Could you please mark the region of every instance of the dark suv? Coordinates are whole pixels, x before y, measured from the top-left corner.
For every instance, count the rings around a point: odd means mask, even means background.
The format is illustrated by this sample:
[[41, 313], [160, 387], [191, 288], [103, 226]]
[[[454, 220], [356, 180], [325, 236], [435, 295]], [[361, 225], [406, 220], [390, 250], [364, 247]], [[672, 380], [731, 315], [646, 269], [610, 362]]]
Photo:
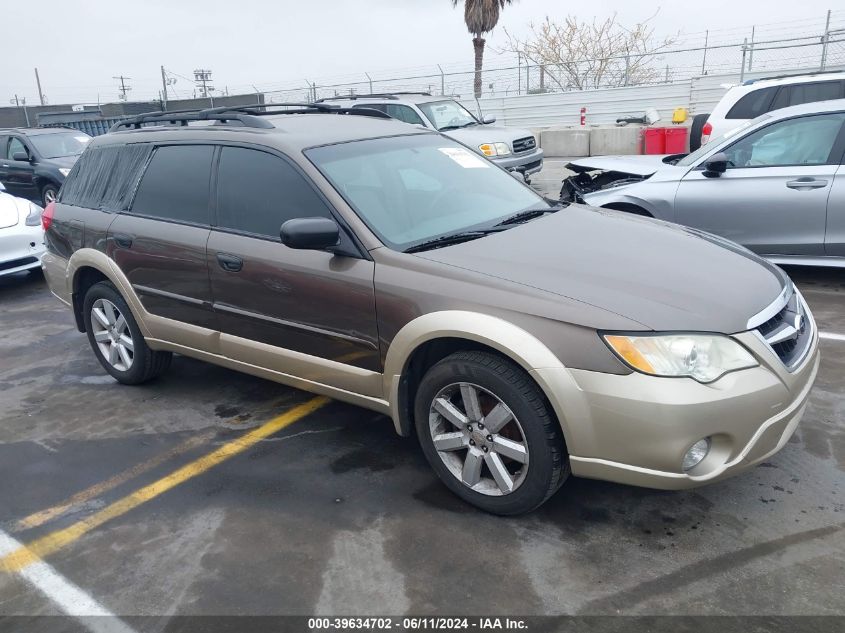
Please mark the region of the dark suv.
[[662, 488], [685, 488], [721, 479], [766, 459], [788, 442], [802, 415], [818, 369], [818, 333], [804, 300], [784, 272], [731, 242], [686, 228], [618, 212], [549, 202], [498, 166], [442, 134], [393, 120], [379, 111], [310, 105], [279, 113], [250, 108], [141, 116], [94, 140], [43, 217], [48, 251], [42, 262], [52, 292], [70, 307], [104, 369], [123, 384], [138, 384], [159, 375], [179, 353], [363, 406], [390, 416], [399, 434], [417, 433], [425, 455], [445, 485], [472, 504], [499, 514], [524, 513], [546, 500], [570, 474]]
[[83, 132], [68, 128], [12, 128], [0, 130], [0, 180], [9, 194], [37, 201], [45, 206], [56, 199], [56, 194], [76, 161], [92, 138]]

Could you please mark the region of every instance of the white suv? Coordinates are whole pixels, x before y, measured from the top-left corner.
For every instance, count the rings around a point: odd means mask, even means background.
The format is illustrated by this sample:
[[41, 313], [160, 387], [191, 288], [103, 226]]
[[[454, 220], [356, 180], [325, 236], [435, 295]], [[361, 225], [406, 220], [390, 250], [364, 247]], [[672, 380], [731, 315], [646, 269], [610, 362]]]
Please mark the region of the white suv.
[[811, 74], [791, 75], [749, 80], [740, 85], [731, 87], [715, 107], [712, 113], [696, 116], [691, 130], [692, 150], [696, 149], [699, 145], [704, 145], [711, 139], [715, 139], [764, 113], [790, 106], [837, 99], [845, 98], [845, 71], [831, 71]]

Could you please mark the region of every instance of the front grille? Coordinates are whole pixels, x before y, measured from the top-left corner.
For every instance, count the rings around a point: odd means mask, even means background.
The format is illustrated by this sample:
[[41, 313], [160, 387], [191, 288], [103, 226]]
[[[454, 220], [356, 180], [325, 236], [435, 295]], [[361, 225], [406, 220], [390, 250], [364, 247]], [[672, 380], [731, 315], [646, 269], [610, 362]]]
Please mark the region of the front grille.
[[757, 331], [788, 369], [792, 370], [803, 360], [809, 349], [812, 338], [812, 318], [809, 314], [803, 299], [797, 292], [793, 291], [787, 302], [779, 312], [756, 328]]
[[0, 270], [8, 270], [29, 264], [37, 262], [39, 260], [35, 257], [30, 256], [22, 258], [1, 263], [0, 264]]
[[513, 142], [513, 150], [515, 154], [523, 153], [534, 150], [536, 147], [536, 141], [534, 136], [527, 137], [518, 139]]

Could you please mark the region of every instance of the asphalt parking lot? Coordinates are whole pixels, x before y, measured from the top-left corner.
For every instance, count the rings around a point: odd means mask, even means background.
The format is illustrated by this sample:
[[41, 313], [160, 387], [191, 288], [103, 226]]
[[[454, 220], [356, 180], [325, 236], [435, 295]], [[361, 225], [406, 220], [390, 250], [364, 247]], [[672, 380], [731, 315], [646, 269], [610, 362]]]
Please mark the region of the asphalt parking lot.
[[67, 309], [50, 295], [41, 275], [19, 275], [0, 281], [0, 615], [46, 615], [62, 613], [55, 598], [34, 589], [25, 572], [46, 561], [52, 574], [104, 609], [119, 615], [428, 614], [649, 614], [840, 615], [845, 613], [845, 310], [845, 271], [789, 269], [811, 306], [823, 334], [821, 371], [804, 420], [788, 445], [767, 463], [731, 480], [687, 492], [662, 492], [574, 478], [538, 512], [511, 520], [486, 515], [459, 501], [436, 480], [413, 440], [398, 438], [387, 418], [344, 404], [317, 399], [306, 393], [179, 356], [163, 379], [141, 387], [121, 387], [103, 372]]

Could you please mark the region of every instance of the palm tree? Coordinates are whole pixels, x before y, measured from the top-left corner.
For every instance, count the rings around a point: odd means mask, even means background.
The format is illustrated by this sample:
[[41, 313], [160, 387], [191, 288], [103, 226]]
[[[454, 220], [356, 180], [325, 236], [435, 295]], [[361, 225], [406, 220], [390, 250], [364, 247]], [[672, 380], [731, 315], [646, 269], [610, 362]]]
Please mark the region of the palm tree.
[[[464, 17], [468, 30], [473, 36], [473, 42], [475, 57], [474, 93], [476, 99], [480, 98], [482, 93], [482, 69], [485, 40], [482, 36], [494, 29], [498, 22], [501, 9], [512, 3], [512, 0], [463, 0], [465, 9]], [[453, 7], [457, 6], [461, 0], [452, 0]]]

